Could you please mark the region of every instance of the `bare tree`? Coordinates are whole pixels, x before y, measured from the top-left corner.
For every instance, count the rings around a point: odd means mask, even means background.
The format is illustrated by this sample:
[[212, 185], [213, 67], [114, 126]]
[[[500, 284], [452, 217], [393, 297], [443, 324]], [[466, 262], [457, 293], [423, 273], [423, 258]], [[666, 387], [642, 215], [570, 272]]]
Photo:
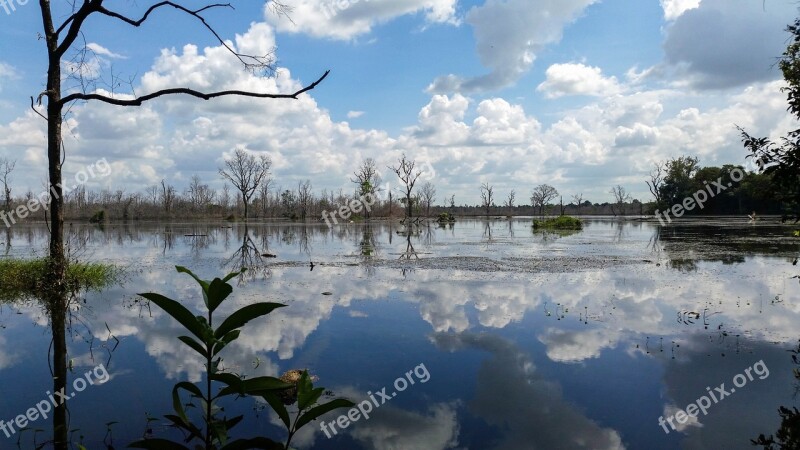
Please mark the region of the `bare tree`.
[[544, 207], [547, 205], [559, 195], [557, 190], [553, 187], [547, 184], [542, 184], [533, 189], [531, 196], [531, 203], [534, 208], [538, 207], [539, 209], [540, 216], [544, 216]]
[[663, 184], [666, 173], [666, 163], [662, 162], [654, 163], [654, 167], [649, 174], [650, 180], [646, 180], [646, 183], [657, 204], [660, 204], [662, 201], [661, 188]]
[[455, 208], [455, 199], [454, 201], [455, 196], [456, 195], [452, 194], [449, 199], [448, 202], [449, 202], [449, 206], [451, 209]]
[[615, 216], [619, 213], [624, 216], [625, 214], [625, 203], [631, 200], [631, 196], [627, 192], [625, 188], [620, 185], [616, 185], [618, 186], [612, 187], [611, 192], [614, 197], [614, 199], [616, 206], [616, 212], [613, 203], [612, 206], [612, 212]]
[[300, 219], [304, 221], [307, 217], [308, 211], [311, 206], [313, 199], [311, 184], [310, 180], [306, 180], [306, 181], [298, 183], [297, 198], [297, 202], [299, 213]]
[[165, 180], [162, 179], [161, 184], [161, 202], [164, 209], [165, 213], [170, 213], [173, 207], [175, 199], [175, 191], [174, 187], [166, 184]]
[[515, 190], [512, 189], [508, 195], [506, 202], [505, 201], [505, 206], [512, 209], [514, 208], [515, 196]]
[[219, 173], [222, 177], [228, 180], [241, 193], [244, 209], [244, 219], [247, 220], [249, 203], [253, 195], [261, 184], [267, 179], [271, 165], [271, 161], [269, 157], [265, 155], [261, 155], [257, 158], [242, 148], [236, 148], [232, 159], [225, 159], [225, 165], [227, 170], [220, 168]]
[[488, 182], [481, 185], [481, 192], [482, 206], [485, 210], [486, 215], [488, 216], [490, 212], [490, 209], [493, 203], [493, 187], [488, 184]]
[[417, 180], [422, 173], [420, 170], [415, 170], [415, 161], [407, 158], [404, 152], [398, 162], [398, 166], [394, 167], [387, 167], [397, 175], [403, 185], [403, 188], [405, 197], [407, 217], [410, 220], [412, 216], [413, 199], [412, 194], [414, 186]]
[[425, 208], [425, 215], [430, 218], [430, 210], [432, 205], [436, 198], [436, 190], [434, 186], [431, 182], [426, 182], [421, 186], [420, 193], [421, 201]]
[[583, 202], [583, 195], [584, 194], [581, 193], [574, 195], [572, 197], [573, 202], [575, 203], [577, 207], [578, 212], [579, 214], [581, 210], [581, 206]]
[[229, 207], [231, 198], [230, 193], [230, 189], [227, 183], [224, 183], [221, 194], [219, 196], [219, 202], [223, 212], [226, 215]]
[[15, 167], [16, 161], [11, 161], [5, 158], [0, 158], [0, 177], [2, 177], [3, 189], [5, 204], [5, 210], [9, 210], [11, 206], [11, 198], [10, 175], [13, 171]]
[[[294, 92], [284, 94], [231, 90], [204, 92], [185, 87], [169, 87], [142, 95], [120, 96], [113, 93], [106, 95], [103, 90], [86, 91], [91, 85], [82, 84], [77, 91], [62, 90], [66, 78], [61, 69], [70, 66], [69, 58], [64, 56], [78, 43], [103, 41], [95, 37], [87, 37], [85, 32], [112, 28], [117, 35], [119, 28], [104, 26], [95, 21], [90, 29], [84, 30], [89, 18], [99, 17], [115, 23], [139, 27], [165, 9], [176, 11], [199, 23], [248, 70], [266, 75], [274, 73], [273, 51], [261, 56], [243, 54], [234, 49], [229, 42], [221, 37], [207, 21], [205, 14], [210, 10], [233, 7], [229, 4], [212, 4], [189, 8], [176, 1], [161, 1], [150, 6], [139, 19], [130, 18], [119, 12], [107, 8], [104, 0], [71, 1], [72, 11], [60, 25], [55, 22], [50, 0], [38, 0], [43, 28], [39, 34], [41, 41], [45, 44], [47, 65], [46, 87], [38, 96], [39, 105], [46, 99], [46, 110], [44, 115], [35, 106], [37, 99], [31, 98], [31, 107], [47, 121], [48, 191], [51, 195], [50, 211], [49, 270], [48, 290], [45, 294], [51, 301], [50, 309], [53, 338], [53, 351], [54, 393], [66, 389], [66, 355], [65, 320], [68, 307], [66, 275], [67, 263], [64, 242], [64, 204], [62, 168], [65, 155], [62, 138], [64, 117], [76, 101], [95, 101], [120, 106], [140, 106], [146, 102], [170, 95], [186, 95], [206, 100], [227, 96], [296, 99], [302, 94], [316, 87], [328, 75], [327, 71], [313, 83]], [[68, 445], [68, 426], [66, 405], [62, 403], [54, 408], [53, 416], [54, 426], [53, 446], [57, 450], [65, 450]], [[86, 73], [86, 67], [82, 64], [75, 73]]]

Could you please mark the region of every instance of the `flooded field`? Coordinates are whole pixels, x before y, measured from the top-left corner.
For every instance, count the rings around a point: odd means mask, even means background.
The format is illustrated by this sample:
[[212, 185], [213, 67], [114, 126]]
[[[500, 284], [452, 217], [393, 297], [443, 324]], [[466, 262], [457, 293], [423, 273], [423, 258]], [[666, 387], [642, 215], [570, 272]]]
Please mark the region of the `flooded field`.
[[[70, 383], [103, 363], [109, 380], [82, 390], [68, 401], [72, 441], [90, 448], [122, 447], [146, 434], [177, 438], [162, 416], [172, 412], [171, 386], [180, 380], [201, 381], [203, 362], [176, 339], [183, 332], [175, 320], [134, 294], [154, 291], [180, 300], [193, 311], [200, 311], [204, 301], [191, 277], [175, 272], [174, 265], [185, 266], [208, 279], [247, 267], [249, 271], [235, 279], [232, 301], [221, 308], [221, 316], [254, 301], [282, 302], [289, 306], [245, 326], [242, 336], [224, 351], [223, 367], [250, 376], [279, 375], [288, 370], [306, 368], [330, 391], [359, 403], [385, 388], [388, 394], [370, 414], [332, 433], [316, 421], [301, 431], [292, 444], [298, 448], [339, 449], [745, 449], [759, 434], [774, 435], [781, 425], [778, 407], [793, 405], [797, 388], [791, 352], [800, 340], [800, 267], [792, 264], [800, 252], [800, 241], [779, 222], [720, 219], [681, 221], [662, 228], [657, 223], [590, 219], [580, 233], [533, 232], [530, 219], [466, 220], [442, 227], [430, 222], [411, 231], [390, 222], [334, 226], [279, 223], [190, 223], [71, 225], [69, 245], [72, 258], [115, 264], [125, 270], [123, 283], [100, 292], [88, 292], [73, 310], [69, 331]], [[0, 305], [0, 418], [8, 422], [49, 396], [53, 381], [48, 366], [50, 339], [47, 313], [37, 301], [28, 300]], [[0, 236], [0, 257], [22, 258], [46, 255], [47, 231], [43, 226], [17, 226]], [[280, 436], [279, 418], [248, 397], [227, 406], [246, 417], [236, 429], [245, 436]], [[53, 433], [50, 419], [29, 424], [29, 431], [0, 436], [0, 448], [33, 448]], [[324, 420], [330, 423], [345, 411], [335, 411]]]

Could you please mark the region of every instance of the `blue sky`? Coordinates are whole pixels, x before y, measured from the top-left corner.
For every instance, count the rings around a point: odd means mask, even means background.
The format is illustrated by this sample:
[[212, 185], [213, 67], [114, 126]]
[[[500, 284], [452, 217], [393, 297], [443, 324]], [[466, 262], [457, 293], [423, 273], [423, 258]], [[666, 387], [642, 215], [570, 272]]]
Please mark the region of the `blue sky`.
[[[236, 146], [271, 156], [276, 187], [294, 188], [299, 180], [311, 179], [315, 190], [350, 190], [349, 177], [363, 157], [374, 157], [382, 168], [394, 162], [403, 151], [434, 169], [425, 178], [437, 187], [439, 203], [454, 193], [458, 204], [478, 202], [481, 182], [492, 183], [501, 199], [514, 188], [519, 202], [526, 202], [531, 189], [542, 182], [555, 186], [567, 199], [581, 191], [591, 202], [609, 201], [611, 185], [622, 184], [639, 199], [650, 200], [644, 180], [654, 162], [685, 154], [698, 155], [702, 164], [744, 163], [744, 153], [733, 125], [742, 125], [755, 134], [777, 136], [796, 125], [786, 115], [779, 74], [772, 65], [787, 42], [783, 28], [797, 16], [796, 4], [778, 0], [519, 0], [285, 0], [293, 9], [291, 21], [271, 13], [262, 1], [237, 0], [234, 10], [211, 11], [207, 20], [238, 48], [265, 51], [275, 46], [280, 69], [276, 78], [262, 79], [246, 73], [197, 22], [165, 9], [139, 30], [104, 17], [92, 17], [85, 29], [85, 42], [96, 52], [90, 61], [91, 74], [110, 79], [111, 72], [130, 82], [114, 87], [118, 96], [185, 84], [206, 90], [241, 88], [268, 92], [289, 91], [331, 69], [330, 78], [299, 101], [229, 100], [210, 102], [175, 97], [153, 102], [137, 109], [77, 103], [68, 118], [66, 176], [104, 156], [113, 165], [113, 177], [89, 180], [89, 187], [141, 191], [165, 178], [181, 190], [195, 173], [214, 188], [223, 187], [216, 170]], [[45, 63], [38, 3], [30, 2], [10, 14], [0, 10], [0, 156], [17, 160], [15, 194], [40, 190], [46, 174], [44, 124], [28, 107], [29, 97], [42, 91]], [[151, 2], [108, 2], [129, 16], [138, 16]], [[56, 18], [65, 18], [67, 2], [58, 0]]]

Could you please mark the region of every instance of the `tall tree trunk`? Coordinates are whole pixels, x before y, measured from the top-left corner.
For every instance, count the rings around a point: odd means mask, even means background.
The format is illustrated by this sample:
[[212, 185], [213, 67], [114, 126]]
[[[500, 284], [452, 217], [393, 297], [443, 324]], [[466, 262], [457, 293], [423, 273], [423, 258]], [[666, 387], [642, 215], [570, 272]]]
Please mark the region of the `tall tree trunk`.
[[[47, 140], [48, 170], [51, 200], [50, 205], [49, 284], [45, 297], [51, 313], [51, 327], [53, 343], [53, 392], [66, 392], [67, 379], [65, 321], [67, 298], [65, 283], [66, 261], [63, 243], [63, 205], [61, 153], [62, 116], [61, 93], [61, 75], [60, 56], [58, 52], [58, 38], [53, 24], [49, 0], [39, 0], [42, 14], [43, 24], [48, 53], [47, 89], [45, 93], [47, 100], [48, 135]], [[54, 432], [54, 449], [59, 450], [67, 450], [68, 430], [66, 405], [62, 403], [56, 406], [53, 414]]]

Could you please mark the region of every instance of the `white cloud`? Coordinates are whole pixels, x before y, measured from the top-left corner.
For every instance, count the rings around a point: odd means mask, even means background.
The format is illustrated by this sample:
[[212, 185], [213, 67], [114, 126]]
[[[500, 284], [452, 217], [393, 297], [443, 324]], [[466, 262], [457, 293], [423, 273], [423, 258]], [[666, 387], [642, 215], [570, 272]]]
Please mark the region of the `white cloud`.
[[701, 0], [659, 0], [664, 12], [665, 19], [670, 21], [676, 19], [686, 11], [697, 8], [700, 4]]
[[608, 96], [618, 94], [622, 89], [615, 77], [604, 77], [600, 68], [588, 66], [580, 63], [553, 64], [546, 70], [546, 80], [537, 87], [537, 91], [544, 93], [546, 97], [551, 99], [569, 95]]
[[126, 57], [122, 55], [115, 53], [104, 47], [96, 43], [87, 43], [87, 48], [93, 52], [98, 56], [104, 56], [115, 59], [125, 59]]
[[491, 70], [490, 74], [469, 78], [452, 74], [437, 78], [428, 88], [428, 92], [437, 93], [461, 92], [466, 93], [493, 90], [510, 86], [531, 68], [538, 54], [546, 45], [555, 43], [561, 40], [564, 26], [575, 20], [585, 8], [597, 0], [544, 0], [537, 2], [535, 6], [528, 0], [487, 0], [483, 5], [474, 7], [467, 13], [466, 22], [472, 26], [477, 46], [477, 52], [482, 64]]
[[349, 111], [347, 114], [347, 118], [352, 119], [358, 118], [364, 115], [366, 113], [363, 111]]
[[361, 35], [369, 33], [375, 25], [386, 22], [401, 16], [424, 11], [427, 24], [442, 23], [458, 24], [455, 14], [457, 0], [396, 0], [390, 1], [376, 0], [297, 0], [291, 4], [293, 10], [290, 21], [284, 17], [277, 16], [270, 11], [269, 5], [265, 6], [265, 18], [280, 32], [303, 33], [316, 37], [322, 37], [340, 40], [349, 40]]

